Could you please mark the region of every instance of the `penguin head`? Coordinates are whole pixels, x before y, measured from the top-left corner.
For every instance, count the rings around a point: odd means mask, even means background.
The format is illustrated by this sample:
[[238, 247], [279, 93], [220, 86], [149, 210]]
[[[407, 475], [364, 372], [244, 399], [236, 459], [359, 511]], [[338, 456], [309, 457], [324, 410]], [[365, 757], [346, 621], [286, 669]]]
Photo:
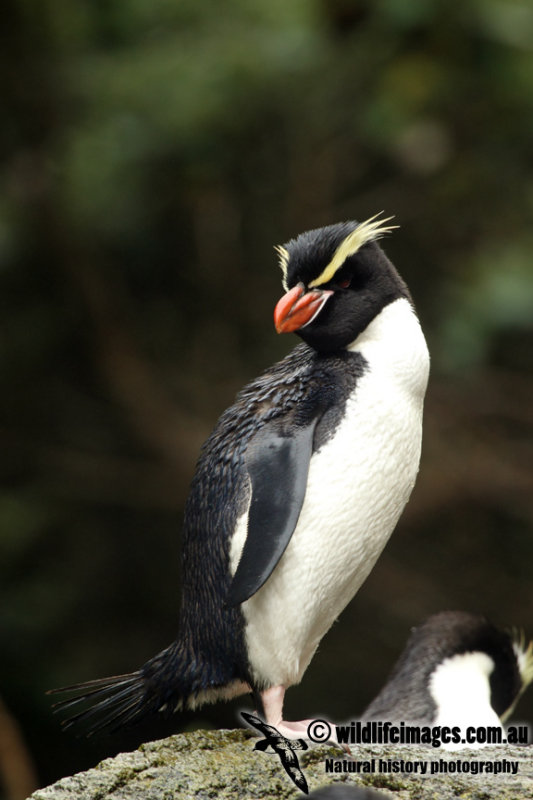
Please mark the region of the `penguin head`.
[[479, 713], [479, 724], [483, 724], [482, 712], [476, 705], [486, 692], [486, 702], [502, 722], [510, 715], [520, 695], [533, 678], [533, 662], [532, 643], [525, 647], [523, 638], [518, 638], [516, 634], [497, 628], [482, 616], [463, 612], [447, 612], [430, 618], [423, 627], [422, 633], [431, 636], [435, 633], [442, 639], [442, 649], [429, 680], [430, 691], [437, 705], [438, 715], [450, 715], [448, 708], [461, 704], [472, 717], [474, 724]]
[[409, 291], [394, 267], [375, 241], [397, 226], [387, 226], [388, 219], [379, 220], [373, 217], [361, 224], [354, 221], [336, 224], [306, 232], [277, 249], [283, 274], [283, 283], [286, 293], [275, 306], [274, 319], [278, 333], [295, 332], [308, 344], [319, 352], [342, 349], [354, 341], [357, 337], [387, 304], [401, 297], [410, 298]]
[[467, 719], [469, 724], [487, 724], [488, 717], [499, 718], [503, 721], [509, 716], [522, 692], [533, 679], [533, 642], [526, 647], [524, 637], [501, 630], [480, 615], [457, 611], [437, 613], [413, 630], [386, 684], [362, 715], [366, 718], [430, 722], [436, 725], [438, 720], [456, 718], [456, 725]]

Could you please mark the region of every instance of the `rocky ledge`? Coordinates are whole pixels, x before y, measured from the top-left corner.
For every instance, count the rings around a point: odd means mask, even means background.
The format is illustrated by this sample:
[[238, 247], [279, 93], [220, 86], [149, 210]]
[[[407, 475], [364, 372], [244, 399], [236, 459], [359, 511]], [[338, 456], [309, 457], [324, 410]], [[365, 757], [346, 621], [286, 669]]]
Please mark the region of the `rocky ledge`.
[[[30, 795], [32, 800], [154, 800], [190, 800], [194, 798], [225, 798], [253, 800], [261, 798], [295, 798], [304, 796], [291, 780], [275, 752], [254, 750], [256, 738], [246, 730], [226, 731], [195, 731], [144, 744], [138, 750], [107, 759], [94, 768], [59, 781]], [[304, 751], [295, 751], [310, 792], [331, 783], [378, 789], [386, 796], [406, 800], [458, 800], [491, 800], [522, 800], [533, 797], [533, 754], [531, 748], [503, 746], [447, 752], [426, 747], [367, 746], [354, 748], [351, 759], [337, 747], [321, 745]]]

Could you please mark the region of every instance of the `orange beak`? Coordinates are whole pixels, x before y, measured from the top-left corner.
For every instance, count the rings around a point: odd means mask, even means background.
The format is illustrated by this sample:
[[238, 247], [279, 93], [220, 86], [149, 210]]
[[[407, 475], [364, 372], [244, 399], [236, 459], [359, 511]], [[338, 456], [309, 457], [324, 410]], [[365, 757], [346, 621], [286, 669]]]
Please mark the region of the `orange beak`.
[[302, 284], [298, 284], [285, 294], [278, 302], [274, 311], [274, 321], [277, 332], [282, 333], [293, 332], [310, 323], [318, 314], [328, 299], [333, 294], [333, 290], [312, 290], [306, 293]]

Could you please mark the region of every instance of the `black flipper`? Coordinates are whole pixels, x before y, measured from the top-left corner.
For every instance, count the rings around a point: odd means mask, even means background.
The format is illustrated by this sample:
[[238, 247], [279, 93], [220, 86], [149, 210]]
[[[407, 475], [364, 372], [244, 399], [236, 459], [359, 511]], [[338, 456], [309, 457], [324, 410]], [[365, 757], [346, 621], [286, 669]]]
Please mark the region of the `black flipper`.
[[245, 461], [251, 484], [251, 501], [248, 518], [248, 531], [241, 557], [228, 594], [227, 605], [232, 607], [244, 602], [257, 592], [270, 576], [285, 551], [297, 523], [304, 500], [315, 429], [320, 415], [316, 415], [307, 425], [297, 426], [290, 436], [283, 436], [267, 424], [251, 441], [246, 452]]

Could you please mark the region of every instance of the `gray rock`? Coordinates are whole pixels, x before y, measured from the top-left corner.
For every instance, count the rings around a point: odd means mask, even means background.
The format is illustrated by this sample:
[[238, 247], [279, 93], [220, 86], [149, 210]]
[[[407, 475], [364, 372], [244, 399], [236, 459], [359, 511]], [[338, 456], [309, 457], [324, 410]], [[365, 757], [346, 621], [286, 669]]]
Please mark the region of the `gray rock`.
[[[254, 735], [244, 730], [227, 731], [196, 731], [145, 744], [136, 751], [105, 760], [95, 768], [64, 779], [31, 795], [32, 800], [182, 800], [217, 798], [247, 799], [304, 797], [292, 783], [274, 753], [254, 751]], [[533, 761], [531, 748], [503, 746], [447, 752], [428, 747], [402, 746], [363, 746], [353, 748], [351, 761], [339, 748], [321, 745], [301, 753], [299, 761], [311, 792], [328, 784], [344, 782], [347, 787], [360, 786], [380, 790], [384, 796], [409, 800], [487, 800], [522, 800], [533, 797]], [[508, 766], [511, 762], [519, 764], [517, 774], [486, 772], [486, 765]], [[357, 766], [358, 762], [375, 772], [326, 772], [326, 764], [337, 770], [347, 770], [349, 764]], [[427, 775], [407, 771], [416, 761], [427, 764]], [[380, 759], [399, 771], [393, 772], [379, 771]], [[482, 763], [484, 771], [471, 775], [473, 769]]]

